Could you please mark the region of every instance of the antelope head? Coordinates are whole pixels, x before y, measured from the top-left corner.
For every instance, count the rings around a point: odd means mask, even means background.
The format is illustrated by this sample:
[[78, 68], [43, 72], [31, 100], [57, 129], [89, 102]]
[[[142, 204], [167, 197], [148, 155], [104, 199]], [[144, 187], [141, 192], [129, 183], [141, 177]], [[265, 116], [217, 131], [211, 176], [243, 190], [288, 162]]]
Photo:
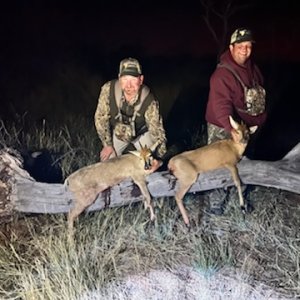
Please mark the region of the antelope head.
[[242, 144], [247, 144], [250, 138], [250, 134], [252, 134], [257, 130], [258, 126], [251, 126], [249, 129], [244, 122], [240, 122], [242, 123], [240, 124], [234, 120], [231, 116], [229, 116], [229, 120], [232, 127], [231, 134], [234, 141], [234, 142]]

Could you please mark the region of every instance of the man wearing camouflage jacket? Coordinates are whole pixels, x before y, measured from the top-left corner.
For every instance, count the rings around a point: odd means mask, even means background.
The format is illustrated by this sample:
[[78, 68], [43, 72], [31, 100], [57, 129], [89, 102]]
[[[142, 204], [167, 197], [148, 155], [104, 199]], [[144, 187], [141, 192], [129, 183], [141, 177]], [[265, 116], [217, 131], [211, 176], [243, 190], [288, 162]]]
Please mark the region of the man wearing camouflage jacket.
[[100, 153], [100, 159], [103, 161], [116, 156], [120, 156], [131, 143], [137, 150], [142, 146], [146, 146], [151, 147], [154, 143], [159, 144], [156, 148], [156, 156], [161, 159], [166, 152], [166, 136], [159, 110], [159, 105], [147, 86], [143, 84], [144, 77], [142, 74], [141, 66], [137, 60], [132, 58], [126, 58], [120, 62], [118, 79], [107, 82], [102, 86], [95, 115], [95, 126], [103, 147]]

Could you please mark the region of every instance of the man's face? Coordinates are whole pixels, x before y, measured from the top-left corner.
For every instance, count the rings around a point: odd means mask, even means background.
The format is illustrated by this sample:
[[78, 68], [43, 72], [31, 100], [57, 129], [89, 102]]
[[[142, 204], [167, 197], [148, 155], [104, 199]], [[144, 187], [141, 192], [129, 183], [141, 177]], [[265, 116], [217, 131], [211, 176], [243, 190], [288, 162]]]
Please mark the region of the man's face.
[[119, 78], [121, 88], [124, 92], [127, 100], [130, 100], [135, 97], [139, 90], [139, 89], [143, 82], [143, 75], [136, 77], [129, 75], [124, 75]]
[[245, 63], [249, 58], [251, 54], [252, 50], [252, 42], [248, 41], [244, 41], [246, 42], [236, 43], [234, 44], [229, 46], [231, 54], [235, 62], [240, 65], [244, 65]]

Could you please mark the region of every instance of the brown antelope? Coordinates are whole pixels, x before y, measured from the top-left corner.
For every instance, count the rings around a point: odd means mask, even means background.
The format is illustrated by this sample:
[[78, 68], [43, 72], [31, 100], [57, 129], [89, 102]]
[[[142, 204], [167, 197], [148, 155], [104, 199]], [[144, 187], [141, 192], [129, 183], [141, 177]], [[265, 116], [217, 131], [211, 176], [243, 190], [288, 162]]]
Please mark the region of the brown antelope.
[[157, 146], [155, 145], [150, 148], [142, 147], [140, 151], [130, 151], [130, 153], [88, 166], [82, 168], [73, 173], [65, 179], [65, 184], [73, 194], [75, 198], [74, 205], [71, 209], [68, 216], [68, 226], [70, 231], [73, 229], [74, 221], [83, 211], [95, 201], [99, 193], [119, 183], [125, 179], [131, 178], [140, 189], [145, 199], [144, 206], [150, 210], [150, 219], [154, 220], [155, 216], [151, 202], [151, 197], [148, 190], [145, 179], [146, 175], [153, 173], [161, 164], [161, 163], [154, 159], [152, 155], [152, 150]]
[[250, 134], [255, 132], [257, 125], [249, 128], [243, 123], [240, 124], [234, 121], [230, 115], [230, 123], [232, 127], [231, 134], [231, 139], [220, 140], [213, 143], [194, 150], [184, 152], [175, 156], [169, 161], [168, 168], [174, 175], [177, 178], [179, 186], [175, 196], [176, 201], [185, 223], [189, 227], [190, 225], [188, 216], [185, 208], [183, 204], [183, 197], [197, 179], [199, 173], [213, 170], [225, 167], [230, 171], [236, 188], [237, 186], [241, 210], [245, 211], [245, 206], [241, 188], [241, 183], [238, 173], [237, 164], [242, 157], [249, 140]]

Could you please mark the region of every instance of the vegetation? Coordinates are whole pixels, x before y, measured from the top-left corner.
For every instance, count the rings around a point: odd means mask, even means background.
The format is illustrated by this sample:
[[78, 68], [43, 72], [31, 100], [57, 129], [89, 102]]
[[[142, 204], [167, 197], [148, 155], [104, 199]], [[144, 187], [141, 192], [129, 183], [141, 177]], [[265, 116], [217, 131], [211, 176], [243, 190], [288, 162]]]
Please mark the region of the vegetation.
[[[150, 276], [151, 272], [167, 272], [152, 287], [152, 294], [146, 291], [143, 299], [161, 299], [156, 295], [159, 291], [170, 295], [177, 290], [177, 297], [184, 295], [190, 299], [200, 299], [212, 297], [227, 299], [238, 299], [295, 298], [300, 296], [300, 265], [299, 208], [297, 196], [274, 189], [255, 187], [250, 196], [254, 201], [256, 210], [244, 220], [238, 207], [237, 195], [232, 197], [224, 216], [212, 216], [207, 213], [206, 193], [188, 194], [185, 199], [185, 204], [194, 225], [189, 233], [185, 227], [173, 198], [154, 199], [157, 218], [154, 224], [150, 223], [148, 213], [140, 203], [125, 207], [109, 209], [81, 216], [76, 225], [76, 233], [73, 241], [68, 238], [65, 215], [16, 215], [10, 223], [1, 224], [0, 243], [0, 299], [133, 299], [138, 291], [133, 289], [132, 283], [126, 285], [126, 281], [133, 276]], [[1, 147], [7, 146], [16, 148], [38, 146], [61, 154], [59, 161], [66, 175], [79, 167], [97, 161], [98, 157], [98, 140], [94, 133], [90, 124], [82, 123], [80, 132], [68, 126], [61, 128], [48, 128], [46, 124], [31, 128], [32, 132], [25, 133], [19, 125], [6, 126], [1, 122]], [[201, 292], [195, 284], [190, 291], [186, 290], [191, 283], [192, 273], [201, 278]], [[166, 274], [177, 276], [176, 284], [172, 285]], [[218, 279], [214, 292], [211, 285], [217, 275]], [[235, 285], [228, 285], [228, 278], [232, 278]], [[155, 279], [148, 278], [148, 284]], [[182, 268], [189, 268], [189, 273]]]

